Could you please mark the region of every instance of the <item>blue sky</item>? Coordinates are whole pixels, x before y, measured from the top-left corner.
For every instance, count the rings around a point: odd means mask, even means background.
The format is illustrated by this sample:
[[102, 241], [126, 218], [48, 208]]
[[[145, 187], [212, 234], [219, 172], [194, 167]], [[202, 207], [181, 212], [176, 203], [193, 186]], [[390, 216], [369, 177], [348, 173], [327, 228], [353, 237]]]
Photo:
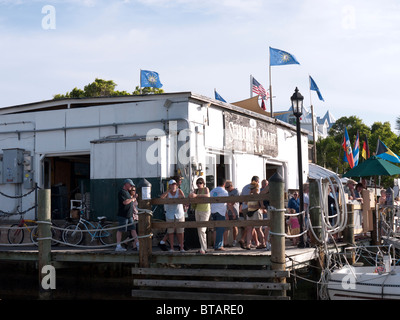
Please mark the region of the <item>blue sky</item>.
[[[297, 86], [305, 98], [305, 105], [309, 107], [311, 98], [316, 114], [323, 116], [328, 109], [336, 117], [356, 115], [369, 125], [376, 121], [390, 121], [394, 130], [395, 117], [400, 116], [397, 96], [400, 67], [398, 56], [400, 52], [400, 2], [396, 0], [373, 1], [369, 0], [293, 0], [284, 2], [276, 0], [126, 0], [117, 1], [91, 0], [79, 1], [75, 0], [55, 1], [0, 0], [0, 39], [2, 46], [0, 54], [0, 107], [15, 105], [51, 99], [54, 94], [67, 92], [76, 87], [81, 88], [98, 77], [118, 83], [117, 89], [132, 92], [139, 83], [139, 69], [158, 71], [165, 92], [189, 91], [212, 97], [214, 88], [230, 103], [250, 97], [250, 74], [267, 88], [268, 84], [269, 46], [291, 52], [301, 65], [272, 66], [273, 110], [287, 110], [290, 105], [290, 97]], [[41, 11], [46, 4], [55, 8], [55, 29], [44, 29], [41, 22], [47, 15]], [[319, 87], [325, 102], [319, 101], [315, 92], [309, 92], [308, 74], [312, 76]]]

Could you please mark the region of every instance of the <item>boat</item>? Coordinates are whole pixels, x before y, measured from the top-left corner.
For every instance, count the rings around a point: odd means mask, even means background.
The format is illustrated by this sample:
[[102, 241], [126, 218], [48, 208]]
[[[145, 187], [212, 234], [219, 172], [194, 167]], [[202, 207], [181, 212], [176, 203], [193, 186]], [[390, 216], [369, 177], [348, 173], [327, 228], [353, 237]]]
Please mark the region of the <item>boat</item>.
[[[378, 249], [375, 260], [375, 265], [365, 266], [358, 262], [352, 265], [348, 264], [329, 272], [327, 288], [330, 300], [400, 300], [400, 268], [390, 254], [382, 251]], [[389, 253], [391, 248], [388, 249]]]

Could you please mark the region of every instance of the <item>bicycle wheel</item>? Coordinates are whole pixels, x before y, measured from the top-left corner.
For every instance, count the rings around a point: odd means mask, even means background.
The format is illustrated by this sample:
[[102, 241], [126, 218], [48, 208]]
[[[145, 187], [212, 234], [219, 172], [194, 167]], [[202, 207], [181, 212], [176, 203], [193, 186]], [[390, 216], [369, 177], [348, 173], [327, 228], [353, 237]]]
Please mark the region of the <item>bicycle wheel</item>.
[[83, 234], [82, 230], [80, 226], [75, 224], [70, 224], [72, 225], [67, 226], [64, 231], [62, 235], [63, 241], [67, 244], [75, 245], [79, 245], [82, 242], [83, 238]]
[[[39, 237], [39, 233], [38, 229], [40, 228], [36, 227], [30, 232], [30, 237], [33, 244], [38, 245], [38, 241], [37, 238]], [[51, 229], [51, 236], [53, 240], [55, 237], [55, 233], [53, 229]], [[51, 243], [51, 245], [55, 245], [58, 244], [58, 243], [52, 240]]]
[[107, 223], [102, 226], [103, 230], [99, 231], [99, 236], [100, 242], [104, 245], [109, 245], [115, 243], [113, 236], [112, 230], [108, 230], [114, 226], [110, 223]]
[[19, 228], [19, 224], [13, 224], [8, 231], [8, 235], [7, 233], [8, 238], [8, 242], [11, 244], [20, 244], [23, 242], [24, 238], [24, 229]]

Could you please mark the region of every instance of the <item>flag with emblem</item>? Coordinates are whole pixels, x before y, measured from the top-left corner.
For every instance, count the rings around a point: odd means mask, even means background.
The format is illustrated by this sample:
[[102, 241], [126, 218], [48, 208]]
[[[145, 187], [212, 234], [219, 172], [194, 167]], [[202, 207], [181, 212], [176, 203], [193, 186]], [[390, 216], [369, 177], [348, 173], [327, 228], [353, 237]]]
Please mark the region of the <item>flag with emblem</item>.
[[157, 72], [145, 70], [141, 70], [140, 81], [141, 87], [149, 87], [160, 88], [163, 86], [160, 81], [159, 75]]
[[295, 57], [291, 54], [285, 51], [273, 48], [270, 47], [270, 66], [282, 65], [295, 64], [300, 64]]
[[347, 128], [345, 128], [345, 131], [343, 143], [342, 145], [343, 149], [344, 149], [346, 162], [348, 162], [350, 166], [350, 168], [353, 168], [354, 166], [354, 162], [352, 149], [350, 140], [348, 135]]

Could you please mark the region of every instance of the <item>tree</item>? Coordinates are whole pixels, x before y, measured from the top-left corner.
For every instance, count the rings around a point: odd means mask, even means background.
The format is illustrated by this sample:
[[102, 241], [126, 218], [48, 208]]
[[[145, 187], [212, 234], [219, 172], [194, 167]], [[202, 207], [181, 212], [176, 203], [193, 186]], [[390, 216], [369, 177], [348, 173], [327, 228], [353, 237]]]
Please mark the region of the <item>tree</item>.
[[[77, 98], [100, 97], [122, 96], [126, 96], [131, 94], [125, 91], [118, 91], [114, 89], [117, 85], [114, 81], [110, 80], [105, 80], [97, 78], [96, 77], [95, 81], [85, 86], [83, 90], [76, 87], [69, 92], [68, 91], [65, 95], [61, 94], [57, 94], [53, 96], [53, 99]], [[159, 94], [165, 92], [161, 89], [153, 88], [142, 88], [142, 94]], [[132, 95], [140, 94], [140, 89], [138, 85]]]

